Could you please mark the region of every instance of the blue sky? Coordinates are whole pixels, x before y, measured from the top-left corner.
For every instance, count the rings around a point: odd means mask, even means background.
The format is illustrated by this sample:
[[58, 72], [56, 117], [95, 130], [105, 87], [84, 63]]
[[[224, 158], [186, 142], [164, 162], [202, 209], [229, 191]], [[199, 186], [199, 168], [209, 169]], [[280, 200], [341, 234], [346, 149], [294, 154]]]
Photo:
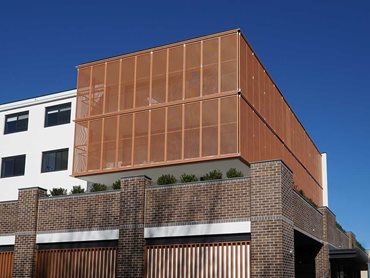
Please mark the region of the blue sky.
[[364, 246], [370, 249], [370, 164], [367, 159], [370, 155], [370, 68], [370, 1], [318, 0], [312, 1], [151, 1], [89, 1], [8, 1], [1, 4], [0, 16], [0, 103], [7, 102], [76, 87], [76, 64], [201, 35], [238, 27], [242, 28], [255, 50], [321, 151], [328, 152], [329, 187], [329, 204], [344, 228], [355, 232]]

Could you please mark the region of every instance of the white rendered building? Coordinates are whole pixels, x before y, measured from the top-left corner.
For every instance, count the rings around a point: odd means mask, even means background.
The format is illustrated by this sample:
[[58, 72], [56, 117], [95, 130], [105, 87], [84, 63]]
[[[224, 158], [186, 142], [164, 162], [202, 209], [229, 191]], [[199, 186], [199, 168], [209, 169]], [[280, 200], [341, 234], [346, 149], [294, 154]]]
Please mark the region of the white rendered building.
[[0, 161], [1, 165], [0, 188], [0, 201], [13, 200], [17, 199], [19, 188], [38, 186], [49, 190], [55, 187], [63, 187], [69, 190], [78, 185], [86, 189], [86, 182], [72, 177], [73, 150], [75, 109], [76, 105], [76, 91], [75, 89], [4, 104], [0, 104]]

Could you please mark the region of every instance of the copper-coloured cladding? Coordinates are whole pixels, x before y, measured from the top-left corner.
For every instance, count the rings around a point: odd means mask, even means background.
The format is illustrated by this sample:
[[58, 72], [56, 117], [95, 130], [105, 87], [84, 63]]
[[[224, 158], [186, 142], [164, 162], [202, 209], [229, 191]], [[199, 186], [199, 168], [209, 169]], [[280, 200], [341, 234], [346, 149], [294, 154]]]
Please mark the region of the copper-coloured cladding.
[[241, 155], [246, 161], [258, 161], [278, 159], [282, 159], [293, 172], [294, 183], [297, 188], [303, 190], [306, 196], [312, 199], [317, 205], [322, 205], [322, 191], [321, 184], [316, 180], [312, 174], [298, 158], [289, 149], [279, 138], [266, 124], [247, 102], [242, 98], [240, 98], [240, 131], [242, 135], [242, 139], [240, 143]]
[[213, 159], [223, 155], [238, 155], [238, 95], [199, 101], [130, 113], [78, 122], [76, 124], [76, 132], [74, 166], [74, 174], [78, 175], [83, 174], [108, 170], [109, 171], [161, 164], [165, 164], [172, 161], [199, 161], [199, 159]]
[[[240, 35], [240, 78], [241, 92], [243, 96], [253, 109], [271, 129], [282, 141], [284, 145], [288, 148], [313, 177], [317, 183], [321, 185], [322, 181], [321, 164], [321, 154], [280, 92], [244, 38]], [[264, 144], [263, 139], [255, 141], [253, 152], [257, 152], [262, 155], [265, 150], [260, 148], [260, 144]], [[260, 132], [259, 127], [255, 127], [256, 130], [248, 132]]]
[[162, 47], [161, 49], [135, 53], [130, 56], [118, 57], [80, 68], [78, 73], [77, 94], [77, 106], [76, 121], [104, 115], [108, 113], [118, 113], [133, 109], [139, 109], [172, 103], [176, 101], [185, 101], [200, 97], [228, 92], [238, 93], [238, 42], [239, 36], [236, 32], [216, 36], [202, 38], [179, 45]]

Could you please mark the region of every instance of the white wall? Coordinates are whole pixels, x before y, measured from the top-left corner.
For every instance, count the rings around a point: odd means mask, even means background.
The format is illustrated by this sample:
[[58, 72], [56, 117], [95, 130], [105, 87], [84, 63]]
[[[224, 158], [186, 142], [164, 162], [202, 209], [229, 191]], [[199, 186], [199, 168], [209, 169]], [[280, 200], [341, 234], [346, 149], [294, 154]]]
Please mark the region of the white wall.
[[323, 206], [329, 207], [328, 198], [328, 183], [327, 166], [327, 156], [326, 152], [321, 154], [322, 158], [322, 177], [323, 195]]
[[[18, 188], [38, 186], [46, 189], [50, 189], [54, 187], [63, 187], [70, 190], [74, 185], [80, 185], [86, 188], [86, 182], [82, 180], [71, 177], [72, 171], [74, 132], [74, 124], [76, 105], [76, 90], [62, 92], [15, 102], [0, 105], [0, 158], [11, 156], [26, 154], [25, 175], [16, 177], [0, 178], [0, 201], [11, 200], [16, 200], [18, 197]], [[58, 171], [46, 173], [41, 173], [42, 152], [51, 150], [62, 149], [69, 148], [68, 161], [68, 169], [63, 171]], [[71, 122], [67, 124], [44, 128], [45, 107], [51, 106], [71, 102]], [[5, 114], [6, 115], [23, 111], [29, 111], [28, 131], [9, 134], [4, 135]]]

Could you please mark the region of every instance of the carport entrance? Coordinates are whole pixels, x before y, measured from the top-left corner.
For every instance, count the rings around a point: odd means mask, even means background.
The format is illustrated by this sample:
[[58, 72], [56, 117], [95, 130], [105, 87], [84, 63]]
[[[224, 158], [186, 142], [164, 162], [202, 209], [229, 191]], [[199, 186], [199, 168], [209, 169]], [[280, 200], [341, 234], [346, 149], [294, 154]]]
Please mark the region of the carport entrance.
[[315, 258], [320, 249], [322, 244], [315, 240], [297, 231], [294, 232], [295, 254], [295, 277], [304, 278], [315, 278]]
[[231, 277], [250, 278], [250, 241], [235, 241], [233, 242], [192, 243], [186, 244], [150, 245], [146, 246], [145, 271], [145, 277], [149, 278], [156, 277]]

